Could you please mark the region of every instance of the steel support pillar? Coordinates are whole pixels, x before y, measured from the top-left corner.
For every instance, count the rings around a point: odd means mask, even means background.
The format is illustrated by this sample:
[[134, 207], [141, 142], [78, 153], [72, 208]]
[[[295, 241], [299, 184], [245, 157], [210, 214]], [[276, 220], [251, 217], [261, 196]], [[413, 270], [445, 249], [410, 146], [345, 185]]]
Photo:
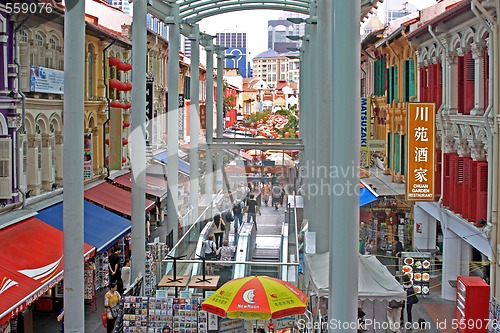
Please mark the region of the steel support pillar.
[[[309, 105], [310, 99], [310, 81], [311, 77], [309, 68], [311, 53], [309, 49], [309, 40], [304, 40], [302, 45], [303, 51], [300, 66], [300, 79], [299, 83], [300, 93], [299, 97], [300, 99], [300, 106], [299, 123], [300, 135], [305, 149], [301, 155], [300, 165], [301, 185], [301, 195], [303, 196], [304, 204], [304, 216], [307, 220], [311, 218], [312, 204], [309, 198], [309, 189], [311, 181], [307, 167], [307, 163], [311, 160], [311, 153], [314, 148], [311, 144], [310, 138], [314, 132], [310, 125], [311, 119], [310, 121], [311, 110]], [[306, 35], [309, 33], [310, 25], [306, 25], [305, 30]]]
[[168, 61], [167, 67], [168, 73], [168, 107], [167, 120], [168, 140], [167, 144], [168, 148], [168, 156], [167, 175], [168, 185], [167, 210], [167, 224], [170, 231], [172, 229], [174, 244], [178, 241], [179, 237], [178, 232], [178, 173], [179, 125], [179, 64], [180, 30], [179, 8], [176, 3], [171, 3], [171, 18], [173, 23], [168, 25], [169, 30]]
[[131, 179], [132, 203], [131, 202], [132, 236], [131, 243], [132, 247], [131, 268], [131, 281], [140, 276], [145, 276], [145, 213], [146, 165], [146, 134], [144, 109], [146, 109], [146, 65], [147, 35], [147, 4], [143, 1], [136, 1], [133, 3], [134, 17], [134, 28], [132, 32], [133, 45], [132, 58], [132, 80], [133, 84], [132, 95], [132, 106], [130, 139], [131, 145], [131, 168], [132, 175]]
[[[324, 49], [328, 48], [332, 49], [332, 79], [326, 82], [333, 85], [333, 103], [331, 107], [331, 130], [330, 143], [331, 147], [342, 145], [339, 149], [332, 149], [331, 165], [342, 171], [341, 176], [331, 179], [330, 242], [329, 306], [328, 311], [328, 320], [337, 320], [343, 323], [357, 323], [358, 271], [359, 197], [360, 129], [360, 39], [359, 28], [360, 6], [358, 1], [333, 0], [321, 0], [323, 4], [323, 10], [328, 12], [331, 18], [327, 24], [333, 26], [333, 32], [327, 45], [321, 45]], [[357, 332], [356, 327], [349, 326], [336, 329], [343, 332]], [[333, 78], [337, 78], [337, 82], [333, 82]]]
[[[223, 137], [224, 121], [223, 117], [224, 99], [224, 71], [225, 47], [218, 47], [217, 50], [217, 99], [216, 97], [217, 103], [216, 102], [217, 110], [217, 138], [221, 139]], [[223, 186], [223, 157], [224, 151], [219, 149], [220, 150], [216, 150], [216, 192], [222, 191]]]
[[67, 66], [71, 63], [72, 69], [64, 72], [65, 89], [64, 94], [64, 138], [64, 163], [63, 170], [64, 174], [63, 213], [64, 247], [64, 290], [65, 328], [66, 332], [84, 332], [84, 262], [83, 258], [84, 252], [84, 208], [83, 157], [82, 153], [84, 148], [83, 140], [84, 134], [84, 85], [85, 53], [85, 2], [77, 0], [67, 0], [65, 4], [64, 27], [64, 62]]
[[194, 223], [198, 216], [199, 212], [199, 197], [198, 193], [199, 189], [199, 134], [200, 130], [199, 115], [199, 81], [200, 73], [199, 69], [200, 55], [200, 39], [199, 26], [194, 24], [193, 35], [191, 41], [191, 58], [190, 71], [191, 75], [190, 88], [191, 98], [190, 113], [190, 148], [189, 152], [190, 166], [190, 202], [194, 210], [191, 223]]
[[[206, 49], [205, 47], [207, 60], [206, 67], [206, 142], [209, 144], [213, 143], [213, 130], [214, 126], [213, 121], [214, 89], [214, 80], [213, 76], [214, 66], [213, 62], [214, 50], [213, 39], [208, 39]], [[205, 193], [211, 203], [214, 191], [213, 178], [213, 156], [212, 149], [209, 148], [205, 150]]]

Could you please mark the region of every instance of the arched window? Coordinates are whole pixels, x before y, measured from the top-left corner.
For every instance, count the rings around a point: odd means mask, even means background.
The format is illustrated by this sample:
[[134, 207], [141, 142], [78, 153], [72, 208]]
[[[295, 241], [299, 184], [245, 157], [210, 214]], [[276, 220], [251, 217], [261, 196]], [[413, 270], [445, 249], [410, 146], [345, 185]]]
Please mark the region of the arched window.
[[87, 96], [90, 100], [93, 96], [93, 74], [94, 68], [93, 59], [94, 49], [93, 45], [89, 44], [88, 47], [87, 57], [88, 65], [88, 70], [87, 85], [88, 83], [87, 90]]
[[57, 47], [57, 43], [56, 39], [55, 39], [51, 37], [49, 40], [50, 48], [52, 49], [56, 49]]
[[24, 43], [28, 42], [28, 35], [26, 31], [25, 30], [21, 30], [19, 33], [19, 41]]
[[35, 36], [35, 45], [39, 46], [43, 46], [43, 41], [44, 43], [43, 37], [40, 33], [36, 33]]

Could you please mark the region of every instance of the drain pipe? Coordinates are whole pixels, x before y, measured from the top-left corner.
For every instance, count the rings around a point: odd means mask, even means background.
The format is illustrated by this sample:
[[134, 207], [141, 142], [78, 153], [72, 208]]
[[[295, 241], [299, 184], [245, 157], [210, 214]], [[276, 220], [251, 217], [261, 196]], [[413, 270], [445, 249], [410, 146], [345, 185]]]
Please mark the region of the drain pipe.
[[[498, 105], [499, 101], [498, 94], [494, 93], [494, 89], [498, 91], [499, 83], [498, 75], [499, 57], [499, 50], [497, 41], [498, 37], [498, 26], [497, 22], [483, 6], [476, 0], [471, 0], [471, 10], [480, 21], [490, 34], [490, 44], [489, 57], [493, 49], [493, 66], [489, 65], [489, 76], [492, 83], [490, 80], [488, 100], [489, 105], [483, 117], [488, 135], [489, 154], [488, 155], [488, 168], [489, 172], [488, 177], [488, 193], [491, 193], [491, 198], [488, 202], [487, 218], [487, 222], [491, 227], [491, 239], [490, 241], [493, 253], [490, 261], [496, 258], [497, 250], [497, 238], [498, 198], [498, 186], [492, 186], [498, 179], [499, 158], [498, 153], [499, 146], [498, 125]], [[495, 263], [490, 266], [490, 285], [494, 286], [490, 292], [490, 296], [496, 296], [496, 274], [497, 264]], [[494, 123], [493, 132], [490, 126], [489, 119], [489, 115], [493, 108], [495, 109], [493, 116]], [[479, 12], [479, 11], [486, 17], [486, 21]], [[498, 3], [496, 10], [498, 15]]]
[[25, 94], [21, 90], [20, 84], [21, 78], [21, 66], [17, 59], [18, 53], [18, 43], [17, 34], [20, 29], [24, 24], [31, 16], [33, 14], [29, 14], [20, 24], [15, 27], [14, 32], [14, 53], [13, 57], [15, 66], [16, 64], [17, 78], [17, 92], [21, 97], [22, 104], [21, 122], [21, 126], [16, 129], [16, 146], [18, 150], [16, 154], [17, 158], [16, 165], [17, 191], [21, 194], [22, 198], [22, 209], [24, 209], [26, 205], [26, 194], [20, 186], [21, 180], [21, 174], [20, 165], [23, 157], [19, 153], [19, 149], [21, 146], [20, 130], [26, 130], [25, 124], [26, 108], [26, 98]]
[[[444, 172], [444, 154], [445, 142], [446, 134], [444, 130], [444, 119], [443, 114], [445, 107], [446, 103], [448, 102], [447, 98], [446, 89], [448, 86], [447, 84], [443, 84], [442, 93], [442, 102], [439, 108], [437, 113], [439, 117], [441, 125], [441, 133], [442, 131], [441, 140], [441, 174], [443, 178]], [[433, 30], [432, 26], [430, 24], [427, 29], [434, 40], [442, 49], [442, 68], [446, 63], [446, 52], [447, 50], [442, 43], [438, 38]], [[439, 206], [443, 205], [442, 204], [444, 186], [444, 182], [442, 180], [441, 183], [440, 196], [438, 202]], [[448, 80], [448, 71], [442, 70], [441, 72], [446, 76], [443, 81], [446, 83]], [[442, 220], [443, 224], [445, 222]]]
[[106, 178], [110, 177], [110, 171], [108, 166], [106, 162], [106, 145], [105, 134], [106, 126], [110, 119], [109, 115], [110, 107], [109, 90], [108, 86], [106, 82], [106, 70], [107, 72], [106, 61], [107, 59], [106, 54], [107, 50], [114, 44], [116, 43], [117, 39], [115, 38], [109, 45], [104, 48], [102, 52], [103, 58], [103, 81], [105, 88], [105, 96], [107, 103], [107, 117], [105, 121], [102, 126], [103, 126], [103, 136], [102, 140], [103, 150], [103, 165], [106, 170]]

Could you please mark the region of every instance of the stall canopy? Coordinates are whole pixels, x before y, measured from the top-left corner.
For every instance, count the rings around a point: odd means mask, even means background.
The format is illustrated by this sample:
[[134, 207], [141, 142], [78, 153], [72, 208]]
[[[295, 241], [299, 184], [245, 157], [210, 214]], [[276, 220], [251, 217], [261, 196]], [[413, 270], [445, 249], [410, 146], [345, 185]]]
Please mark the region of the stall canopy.
[[[0, 324], [8, 320], [13, 316], [22, 311], [44, 293], [60, 281], [63, 277], [63, 232], [33, 217], [32, 217], [0, 230], [0, 242], [1, 246], [0, 257]], [[88, 259], [95, 250], [93, 246], [84, 243], [84, 257]]]
[[[97, 204], [108, 208], [116, 212], [121, 213], [127, 216], [131, 216], [131, 203], [132, 197], [130, 192], [108, 183], [103, 183], [84, 191], [84, 198]], [[148, 212], [155, 207], [155, 202], [146, 199], [145, 211]]]
[[[86, 243], [90, 244], [96, 248], [99, 253], [108, 249], [120, 239], [130, 232], [131, 228], [131, 222], [127, 219], [115, 214], [89, 202], [84, 201], [84, 239]], [[60, 203], [43, 210], [38, 213], [37, 218], [62, 231], [63, 231], [63, 203]]]
[[[374, 255], [363, 255], [359, 254], [358, 298], [362, 300], [406, 300], [406, 293], [402, 286], [397, 282], [395, 278], [381, 262]], [[312, 272], [315, 274], [309, 274], [313, 289], [319, 297], [328, 297], [329, 289], [329, 252], [321, 254], [306, 254], [305, 259], [305, 264], [307, 268], [307, 272]]]
[[[183, 160], [179, 158], [178, 159], [178, 166], [179, 172], [189, 176], [190, 174], [190, 164]], [[169, 151], [165, 150], [163, 151], [158, 153], [154, 155], [155, 159], [160, 161], [163, 163], [168, 164], [168, 152]]]
[[366, 185], [364, 182], [360, 181], [360, 207], [361, 207], [372, 202], [377, 200], [378, 198], [378, 194], [369, 187], [371, 186]]
[[[167, 181], [162, 177], [154, 177], [146, 175], [146, 186], [145, 193], [159, 198], [161, 202], [167, 195], [168, 190]], [[127, 174], [114, 178], [113, 181], [118, 184], [127, 188], [131, 188], [132, 184], [131, 173], [127, 173]]]

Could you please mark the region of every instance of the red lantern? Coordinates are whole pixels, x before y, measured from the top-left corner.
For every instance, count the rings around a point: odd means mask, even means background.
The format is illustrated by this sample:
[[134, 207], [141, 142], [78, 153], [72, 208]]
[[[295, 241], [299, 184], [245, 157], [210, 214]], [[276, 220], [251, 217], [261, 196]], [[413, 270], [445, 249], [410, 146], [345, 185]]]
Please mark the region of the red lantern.
[[132, 90], [132, 83], [128, 82], [124, 82], [123, 84], [122, 82], [122, 86], [121, 89], [117, 89], [123, 91], [128, 91]]
[[111, 102], [110, 105], [111, 107], [116, 108], [122, 108], [122, 103], [118, 102], [120, 101], [115, 100]]
[[255, 135], [256, 134], [256, 130], [254, 129], [250, 129], [250, 133], [251, 135]]
[[128, 140], [126, 138], [122, 138], [122, 145], [124, 146], [128, 144]]
[[251, 127], [253, 128], [255, 125], [254, 123], [251, 123], [250, 126]]
[[123, 71], [128, 71], [132, 69], [132, 64], [128, 63], [126, 63], [125, 66], [125, 70]]
[[130, 122], [126, 121], [123, 121], [123, 128], [128, 128], [130, 126]]
[[127, 159], [124, 157], [122, 157], [122, 164], [125, 163], [126, 163]]
[[118, 66], [120, 63], [120, 59], [116, 57], [110, 57], [109, 60], [109, 65], [112, 66]]
[[106, 139], [105, 142], [106, 145], [109, 145], [109, 139]]
[[108, 165], [109, 165], [109, 157], [106, 157], [105, 160], [105, 164]]
[[117, 69], [121, 71], [129, 71], [131, 69], [131, 65], [127, 63], [120, 62], [117, 66]]
[[285, 132], [284, 135], [286, 138], [290, 137], [290, 133], [289, 132]]
[[296, 131], [295, 134], [298, 138], [300, 133], [299, 131]]
[[245, 132], [246, 130], [246, 128], [244, 127], [240, 127], [240, 131], [241, 131]]
[[130, 109], [132, 105], [130, 102], [126, 102], [123, 104], [123, 108], [126, 109]]
[[120, 90], [119, 88], [121, 87], [123, 83], [120, 81], [115, 79], [111, 79], [110, 81], [109, 79], [109, 85], [111, 88]]

